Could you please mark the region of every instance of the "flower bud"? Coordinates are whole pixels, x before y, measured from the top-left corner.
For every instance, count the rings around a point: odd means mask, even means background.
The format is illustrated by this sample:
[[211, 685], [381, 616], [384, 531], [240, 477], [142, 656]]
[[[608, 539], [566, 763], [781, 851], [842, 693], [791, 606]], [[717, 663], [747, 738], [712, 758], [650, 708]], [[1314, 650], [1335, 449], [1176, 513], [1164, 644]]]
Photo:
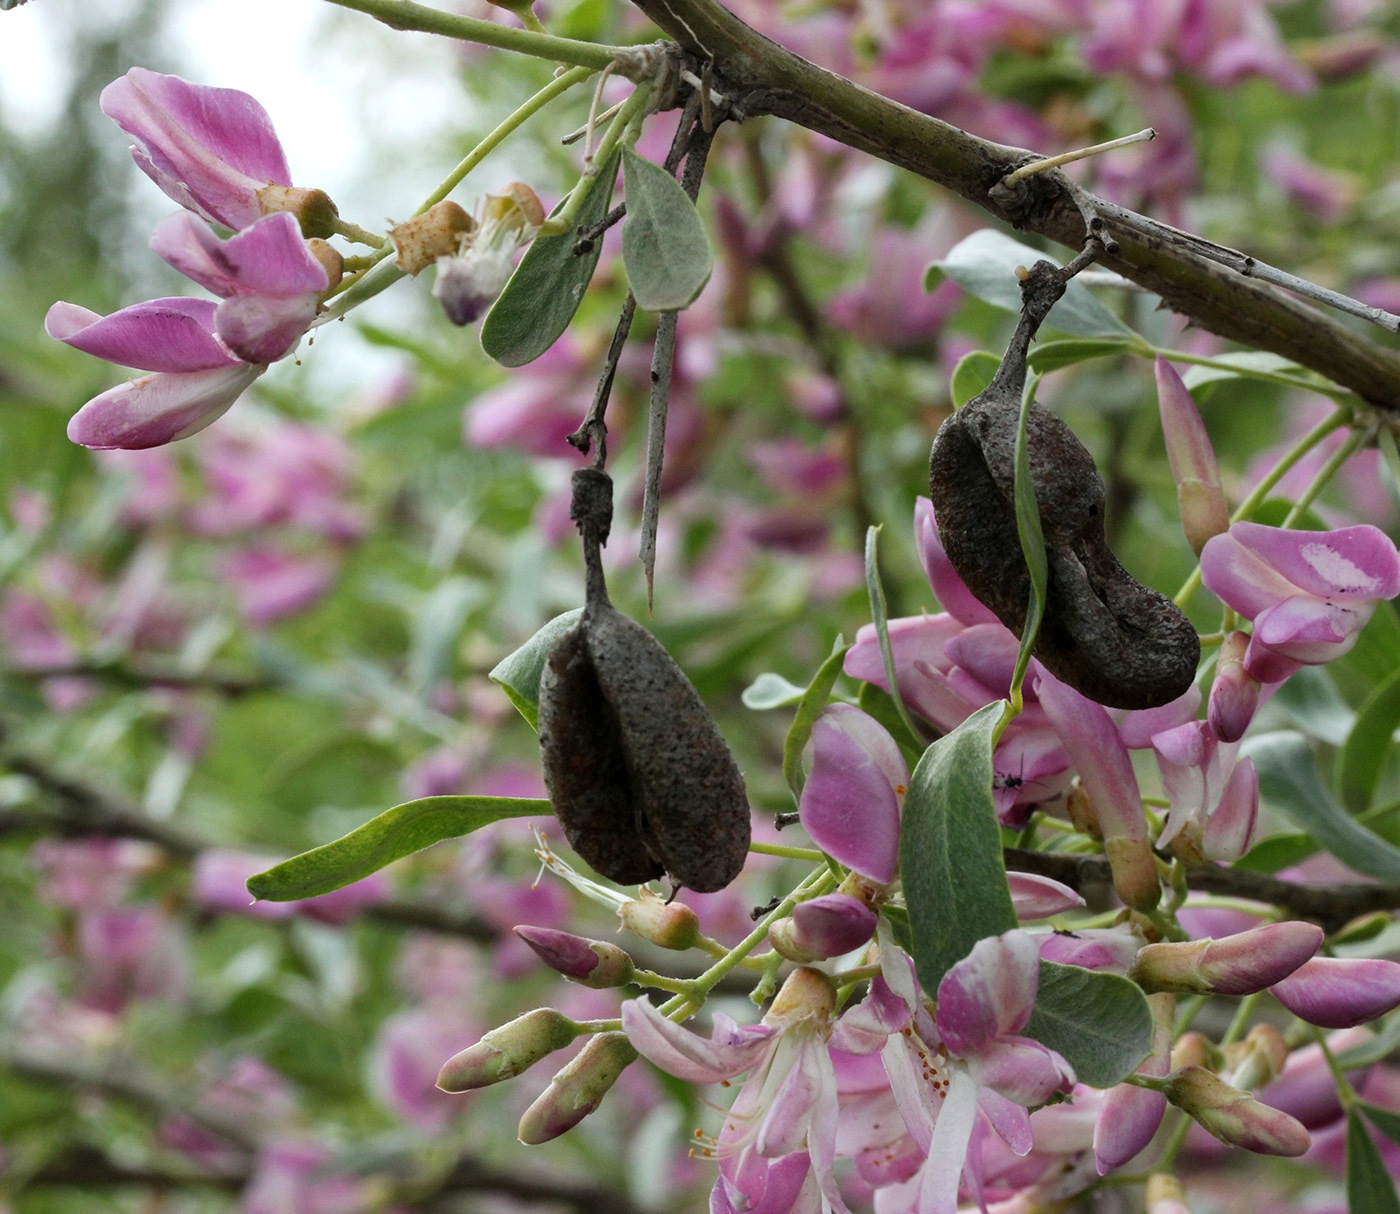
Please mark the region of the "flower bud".
[[487, 1033], [474, 1045], [456, 1054], [444, 1064], [438, 1076], [437, 1085], [442, 1091], [461, 1092], [487, 1086], [518, 1075], [543, 1057], [571, 1043], [585, 1029], [555, 1009], [539, 1008]]
[[1145, 1190], [1146, 1214], [1191, 1214], [1185, 1202], [1185, 1190], [1179, 1179], [1170, 1173], [1152, 1173], [1146, 1181]]
[[263, 216], [285, 211], [296, 216], [304, 237], [325, 239], [335, 234], [339, 213], [335, 204], [326, 192], [319, 189], [268, 184], [256, 190], [259, 207]]
[[804, 967], [793, 971], [784, 982], [763, 1018], [763, 1024], [780, 1029], [791, 1029], [794, 1025], [805, 1022], [821, 1026], [828, 1025], [836, 1006], [836, 990], [831, 980], [818, 970]]
[[770, 928], [769, 939], [775, 950], [788, 959], [801, 963], [843, 955], [868, 942], [876, 929], [877, 915], [860, 900], [844, 894], [833, 893], [798, 904], [790, 918], [780, 920]]
[[483, 202], [481, 210], [481, 221], [483, 228], [492, 223], [504, 230], [522, 232], [528, 240], [544, 222], [546, 217], [543, 205], [533, 189], [522, 182], [511, 182], [500, 190], [487, 195]]
[[597, 1108], [624, 1069], [638, 1057], [638, 1053], [621, 1030], [596, 1034], [570, 1063], [553, 1078], [548, 1088], [524, 1113], [518, 1127], [518, 1140], [527, 1145], [541, 1144], [562, 1135]]
[[587, 939], [555, 929], [530, 926], [517, 926], [514, 931], [546, 964], [570, 980], [595, 989], [618, 987], [631, 981], [635, 971], [633, 961], [623, 949], [612, 943]]
[[[1120, 1083], [1108, 1091], [1095, 1124], [1093, 1142], [1096, 1167], [1100, 1175], [1106, 1175], [1127, 1163], [1146, 1147], [1158, 1129], [1167, 1104], [1165, 1096], [1159, 1091], [1127, 1083]], [[1152, 1052], [1138, 1068], [1138, 1074], [1156, 1078], [1164, 1077], [1169, 1073], [1175, 1002], [1175, 997], [1169, 994], [1148, 995], [1153, 1017], [1154, 1031]]]
[[1281, 1032], [1273, 1025], [1261, 1024], [1253, 1027], [1242, 1041], [1227, 1047], [1224, 1052], [1233, 1085], [1244, 1090], [1252, 1090], [1268, 1085], [1280, 1076], [1288, 1060], [1290, 1050]]
[[1255, 993], [1284, 979], [1317, 951], [1324, 934], [1318, 926], [1297, 921], [1263, 926], [1220, 939], [1151, 944], [1140, 950], [1127, 975], [1146, 990], [1238, 996]]
[[1261, 683], [1244, 670], [1244, 661], [1250, 640], [1248, 633], [1235, 629], [1225, 637], [1218, 653], [1216, 675], [1211, 689], [1208, 707], [1208, 723], [1221, 742], [1232, 743], [1240, 739], [1248, 727], [1259, 704]]
[[1194, 401], [1177, 372], [1167, 361], [1159, 356], [1156, 361], [1156, 376], [1164, 438], [1171, 470], [1178, 487], [1178, 503], [1186, 537], [1197, 555], [1212, 536], [1225, 532], [1229, 526], [1229, 512], [1221, 486], [1216, 458], [1203, 422]]
[[1168, 1100], [1192, 1117], [1221, 1142], [1264, 1154], [1294, 1157], [1305, 1153], [1312, 1143], [1308, 1131], [1296, 1119], [1231, 1086], [1204, 1068], [1189, 1066], [1168, 1077], [1165, 1089]]
[[667, 903], [649, 890], [643, 889], [638, 899], [623, 903], [618, 913], [623, 927], [659, 947], [681, 951], [697, 946], [703, 939], [695, 911], [685, 904], [676, 902]]
[[1400, 1005], [1400, 963], [1382, 959], [1348, 959], [1319, 957], [1305, 962], [1283, 980], [1272, 985], [1272, 992], [1289, 1011], [1305, 1021], [1326, 1028], [1347, 1028], [1367, 1022]]
[[314, 238], [307, 241], [308, 249], [327, 274], [327, 292], [335, 289], [342, 281], [344, 270], [344, 258], [339, 251], [322, 239]]
[[475, 229], [476, 221], [456, 202], [444, 199], [423, 213], [390, 228], [389, 235], [397, 249], [396, 264], [407, 274], [416, 275], [439, 258], [457, 253], [463, 242]]

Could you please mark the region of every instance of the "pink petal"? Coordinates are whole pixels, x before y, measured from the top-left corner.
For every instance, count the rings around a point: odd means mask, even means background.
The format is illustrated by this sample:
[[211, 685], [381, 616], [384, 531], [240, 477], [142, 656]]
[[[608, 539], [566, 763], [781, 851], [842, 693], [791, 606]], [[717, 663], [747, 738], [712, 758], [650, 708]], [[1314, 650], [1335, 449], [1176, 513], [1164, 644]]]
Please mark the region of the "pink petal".
[[285, 357], [292, 351], [315, 319], [319, 306], [318, 297], [315, 293], [287, 298], [264, 295], [239, 295], [225, 300], [218, 306], [215, 317], [215, 327], [219, 338], [230, 351], [246, 362], [266, 364]]
[[738, 1028], [733, 1021], [722, 1013], [715, 1013], [712, 1040], [704, 1039], [666, 1018], [647, 999], [634, 999], [622, 1004], [623, 1028], [632, 1044], [640, 1053], [666, 1072], [684, 1080], [700, 1083], [719, 1082], [754, 1067], [772, 1046], [773, 1030], [761, 1025]]
[[1252, 845], [1257, 834], [1259, 801], [1258, 775], [1252, 759], [1246, 757], [1238, 762], [1231, 772], [1218, 802], [1207, 821], [1204, 837], [1204, 853], [1208, 859], [1227, 862], [1239, 859]]
[[109, 362], [153, 372], [197, 372], [240, 365], [213, 335], [215, 301], [186, 298], [163, 298], [135, 304], [104, 317], [72, 303], [56, 302], [46, 314], [45, 326], [49, 336]]
[[226, 240], [219, 238], [207, 224], [185, 211], [167, 217], [157, 227], [149, 243], [151, 249], [182, 273], [222, 298], [238, 293], [289, 295], [324, 292], [328, 284], [326, 271], [311, 253], [295, 217], [284, 212], [264, 217]]
[[998, 1036], [1019, 1032], [1030, 1017], [1038, 987], [1039, 969], [1039, 949], [1034, 937], [1015, 929], [999, 937], [989, 937], [978, 942], [966, 958], [953, 966], [939, 983], [936, 1020], [940, 1037], [955, 1056], [967, 1057], [988, 1048]]
[[825, 709], [812, 728], [813, 766], [801, 797], [800, 810], [802, 825], [814, 842], [836, 860], [881, 883], [892, 881], [897, 867], [900, 803], [910, 774], [896, 743], [874, 719], [852, 705], [834, 704]]
[[1167, 1105], [1166, 1097], [1162, 1093], [1123, 1082], [1108, 1092], [1095, 1127], [1094, 1146], [1096, 1166], [1100, 1175], [1105, 1175], [1125, 1165], [1148, 1145], [1160, 1124]]
[[231, 229], [241, 229], [260, 217], [255, 191], [265, 184], [291, 185], [291, 175], [269, 116], [255, 99], [241, 91], [194, 85], [177, 77], [135, 67], [104, 89], [99, 102], [103, 111], [139, 143], [131, 150], [137, 163], [175, 202]]
[[1319, 957], [1307, 961], [1286, 978], [1272, 986], [1271, 991], [1294, 1015], [1313, 1024], [1328, 1028], [1347, 1028], [1367, 1022], [1400, 1005], [1400, 963], [1382, 959], [1348, 959]]
[[1069, 887], [1053, 879], [1035, 874], [1012, 871], [1007, 874], [1014, 909], [1018, 920], [1042, 919], [1087, 905], [1082, 896]]
[[1028, 1107], [1043, 1105], [1058, 1092], [1068, 1092], [1075, 1082], [1074, 1071], [1059, 1054], [1026, 1037], [1009, 1037], [995, 1042], [974, 1058], [968, 1060], [968, 1066], [978, 1082], [1016, 1104]]
[[955, 1066], [951, 1072], [947, 1095], [935, 1126], [920, 1181], [917, 1209], [920, 1214], [955, 1214], [959, 1189], [978, 1109], [976, 1082], [961, 1069]]
[[995, 614], [975, 597], [962, 581], [947, 558], [939, 537], [931, 500], [920, 496], [915, 504], [915, 533], [920, 561], [940, 606], [960, 622], [966, 624], [999, 623]]
[[265, 366], [238, 362], [222, 369], [180, 373], [152, 374], [126, 382], [90, 400], [69, 420], [68, 437], [75, 443], [98, 449], [118, 448], [135, 449], [163, 445], [202, 430], [223, 414], [252, 382], [266, 370]]

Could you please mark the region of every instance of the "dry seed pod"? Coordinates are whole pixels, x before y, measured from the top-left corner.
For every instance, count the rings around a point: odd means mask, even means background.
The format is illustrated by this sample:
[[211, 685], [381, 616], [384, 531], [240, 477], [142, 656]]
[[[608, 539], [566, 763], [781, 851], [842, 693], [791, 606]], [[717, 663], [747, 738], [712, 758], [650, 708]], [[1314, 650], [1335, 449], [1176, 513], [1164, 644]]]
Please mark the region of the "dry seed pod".
[[[1029, 467], [1039, 509], [1049, 568], [1045, 613], [1033, 653], [1050, 672], [1091, 699], [1111, 707], [1139, 709], [1163, 705], [1186, 691], [1194, 679], [1200, 650], [1196, 630], [1170, 599], [1134, 580], [1109, 549], [1104, 532], [1104, 484], [1087, 449], [1057, 415], [1033, 404], [1026, 424]], [[1024, 625], [1031, 588], [1014, 518], [1014, 452], [1029, 341], [1065, 284], [1057, 268], [1039, 261], [1023, 282], [1023, 315], [992, 385], [943, 423], [935, 442], [930, 460], [930, 489], [940, 536], [950, 561], [972, 593], [1018, 635]]]
[[742, 778], [715, 723], [690, 681], [650, 633], [610, 605], [603, 581], [599, 549], [611, 516], [611, 483], [606, 474], [592, 469], [575, 472], [573, 514], [583, 532], [588, 576], [587, 601], [583, 618], [550, 652], [540, 684], [540, 740], [549, 795], [572, 846], [599, 873], [621, 883], [636, 883], [667, 873], [675, 883], [703, 893], [723, 888], [741, 872], [750, 842], [751, 819]]

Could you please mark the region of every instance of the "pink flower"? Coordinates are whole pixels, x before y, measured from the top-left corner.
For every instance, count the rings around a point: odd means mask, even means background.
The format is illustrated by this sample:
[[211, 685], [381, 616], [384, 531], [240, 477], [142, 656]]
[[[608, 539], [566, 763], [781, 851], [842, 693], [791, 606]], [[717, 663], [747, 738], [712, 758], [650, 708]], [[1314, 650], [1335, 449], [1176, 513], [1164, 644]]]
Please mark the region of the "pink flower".
[[130, 149], [135, 162], [175, 203], [210, 220], [237, 231], [262, 216], [257, 191], [268, 185], [290, 186], [291, 174], [268, 114], [254, 98], [240, 91], [195, 85], [175, 77], [135, 67], [102, 90], [100, 108], [138, 143]]
[[231, 355], [215, 335], [215, 302], [201, 299], [164, 298], [133, 305], [105, 317], [71, 303], [57, 302], [49, 310], [44, 323], [49, 336], [108, 361], [153, 372], [106, 391], [86, 403], [69, 422], [68, 435], [73, 442], [93, 448], [144, 448], [162, 445], [198, 432], [220, 417], [267, 368], [265, 364], [248, 363]]
[[1325, 1028], [1347, 1028], [1370, 1021], [1400, 1005], [1400, 963], [1382, 959], [1314, 957], [1297, 968], [1286, 978], [1271, 987], [1271, 991], [1289, 1010], [1302, 1019]]
[[284, 212], [260, 218], [228, 239], [220, 239], [208, 225], [184, 211], [163, 219], [151, 237], [150, 248], [175, 268], [222, 299], [215, 309], [214, 331], [230, 354], [248, 363], [271, 363], [288, 355], [315, 319], [322, 294], [330, 284], [326, 269], [309, 248], [295, 217]]
[[263, 628], [308, 609], [324, 596], [335, 576], [336, 563], [324, 554], [302, 555], [267, 546], [253, 546], [234, 552], [221, 562], [220, 571], [236, 593], [243, 615], [252, 626]]
[[711, 1209], [738, 1211], [771, 1210], [775, 1214], [791, 1208], [774, 1200], [780, 1192], [788, 1202], [807, 1187], [806, 1176], [795, 1175], [801, 1166], [792, 1157], [806, 1157], [823, 1197], [837, 1211], [847, 1211], [832, 1174], [836, 1143], [837, 1083], [828, 1047], [836, 991], [828, 978], [814, 970], [799, 968], [787, 980], [760, 1024], [741, 1028], [727, 1016], [716, 1012], [711, 1038], [700, 1038], [666, 1018], [646, 999], [631, 1000], [622, 1006], [623, 1028], [635, 1048], [664, 1071], [695, 1084], [726, 1081], [746, 1071], [751, 1072], [729, 1112], [714, 1147], [721, 1168]]
[[1164, 848], [1180, 836], [1191, 851], [1205, 859], [1226, 861], [1238, 859], [1249, 849], [1258, 831], [1258, 775], [1251, 758], [1237, 759], [1239, 744], [1222, 742], [1208, 722], [1192, 721], [1154, 735], [1152, 742], [1171, 807], [1157, 845]]
[[811, 774], [803, 788], [800, 805], [801, 824], [815, 843], [839, 862], [884, 885], [893, 880], [898, 860], [899, 816], [910, 773], [896, 742], [872, 717], [851, 705], [831, 704], [819, 716], [812, 729], [813, 760]]
[[1227, 605], [1255, 623], [1243, 669], [1262, 682], [1279, 682], [1302, 666], [1322, 664], [1348, 652], [1379, 601], [1400, 593], [1400, 558], [1392, 541], [1375, 527], [1364, 525], [1323, 532], [1287, 530], [1250, 523], [1235, 523], [1226, 534], [1211, 538], [1201, 555], [1202, 581]]

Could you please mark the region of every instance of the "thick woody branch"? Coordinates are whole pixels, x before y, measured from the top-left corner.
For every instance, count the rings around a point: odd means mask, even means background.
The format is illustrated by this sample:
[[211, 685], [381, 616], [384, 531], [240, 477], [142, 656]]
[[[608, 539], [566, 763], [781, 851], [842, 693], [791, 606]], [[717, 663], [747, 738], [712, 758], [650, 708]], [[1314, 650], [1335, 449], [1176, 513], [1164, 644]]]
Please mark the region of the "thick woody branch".
[[[735, 116], [772, 115], [795, 123], [939, 184], [997, 218], [1078, 250], [1085, 239], [1081, 208], [1052, 175], [1015, 200], [997, 188], [1007, 174], [1034, 156], [1025, 150], [981, 139], [881, 96], [817, 66], [763, 37], [713, 0], [633, 0], [639, 8], [699, 64], [714, 62], [714, 88], [729, 97]], [[1100, 262], [1155, 294], [1198, 325], [1234, 341], [1277, 353], [1316, 371], [1375, 405], [1400, 408], [1400, 354], [1330, 316], [1296, 302], [1254, 279], [1207, 260], [1165, 226], [1087, 195], [1083, 200], [1096, 207], [1118, 249]]]

